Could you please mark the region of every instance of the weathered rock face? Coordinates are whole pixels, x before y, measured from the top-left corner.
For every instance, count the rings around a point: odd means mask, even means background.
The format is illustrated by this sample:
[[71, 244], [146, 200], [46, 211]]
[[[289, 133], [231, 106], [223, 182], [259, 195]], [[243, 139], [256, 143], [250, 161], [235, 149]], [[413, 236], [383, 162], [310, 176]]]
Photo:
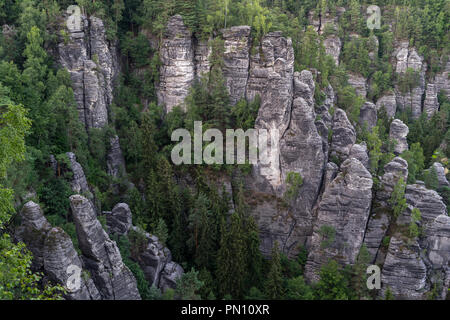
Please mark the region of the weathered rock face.
[[342, 44], [340, 38], [334, 35], [326, 38], [323, 43], [324, 45], [326, 54], [327, 54], [332, 56], [334, 60], [336, 65], [339, 65], [339, 60]]
[[[273, 144], [278, 144], [288, 126], [293, 97], [293, 73], [294, 57], [291, 39], [286, 39], [279, 33], [271, 33], [263, 37], [261, 47], [263, 56], [259, 57], [260, 61], [256, 63], [257, 57], [252, 57], [252, 65], [250, 73], [249, 85], [247, 91], [247, 98], [252, 99], [258, 93], [261, 98], [261, 104], [255, 124], [255, 129], [265, 129], [270, 133], [268, 144], [272, 149], [272, 142], [270, 138], [273, 136], [275, 140]], [[269, 184], [273, 188], [280, 188], [282, 176], [279, 164], [273, 163], [268, 164], [259, 164], [255, 169]], [[278, 140], [275, 136], [276, 130], [279, 134]], [[273, 145], [273, 151], [278, 145]]]
[[51, 226], [43, 215], [42, 211], [39, 205], [31, 201], [25, 204], [21, 212], [22, 224], [16, 229], [15, 236], [16, 240], [23, 242], [27, 245], [27, 247], [33, 254], [33, 266], [35, 269], [39, 269], [43, 267], [44, 254], [43, 250], [46, 237], [51, 228]]
[[426, 226], [432, 223], [436, 217], [442, 214], [446, 214], [447, 210], [445, 205], [443, 202], [441, 197], [436, 191], [427, 189], [424, 185], [414, 184], [412, 185], [408, 185], [406, 188], [405, 196], [408, 204], [415, 208], [419, 209], [421, 212], [421, 218], [422, 226]]
[[435, 169], [436, 173], [438, 178], [439, 188], [446, 187], [450, 186], [445, 174], [445, 170], [442, 164], [438, 162], [434, 162], [432, 167]]
[[160, 71], [160, 81], [157, 89], [158, 103], [166, 106], [166, 112], [170, 112], [177, 105], [183, 106], [184, 100], [187, 96], [190, 88], [194, 80], [195, 71], [194, 62], [194, 52], [192, 40], [192, 35], [188, 28], [184, 25], [181, 15], [175, 15], [169, 19], [164, 37], [162, 43], [160, 51], [161, 66]]
[[224, 63], [223, 72], [228, 90], [230, 95], [230, 103], [233, 105], [238, 102], [241, 98], [245, 98], [245, 92], [247, 84], [249, 69], [250, 34], [251, 28], [248, 26], [237, 26], [221, 30], [224, 41]]
[[[295, 76], [294, 87], [294, 94], [295, 98], [292, 105], [289, 126], [283, 135], [280, 142], [280, 159], [282, 178], [284, 182], [289, 172], [297, 172], [302, 176], [303, 182], [294, 206], [294, 211], [295, 227], [293, 233], [294, 239], [302, 239], [299, 243], [306, 242], [305, 236], [311, 234], [312, 228], [312, 209], [317, 199], [320, 189], [326, 162], [326, 157], [323, 151], [322, 140], [315, 125], [314, 98], [314, 81], [311, 72], [305, 70]], [[288, 248], [292, 245], [287, 244]]]
[[401, 178], [405, 181], [407, 180], [408, 172], [408, 164], [404, 159], [397, 157], [384, 166], [384, 174], [381, 178], [381, 185], [376, 194], [371, 213], [365, 234], [364, 243], [371, 256], [372, 262], [382, 262], [384, 258], [379, 252], [383, 239], [386, 235], [390, 224], [390, 206], [387, 201], [390, 199], [395, 186]]
[[[318, 280], [318, 273], [321, 267], [331, 258], [343, 264], [353, 264], [356, 259], [363, 241], [364, 233], [369, 215], [371, 205], [372, 197], [371, 189], [373, 184], [372, 177], [362, 163], [354, 158], [346, 160], [341, 166], [341, 171], [325, 190], [318, 207], [317, 216], [311, 241], [310, 251], [305, 269], [305, 277], [310, 281], [314, 281]], [[325, 228], [333, 230], [332, 232], [325, 232]], [[330, 234], [334, 232], [334, 236]]]
[[369, 164], [369, 159], [367, 146], [366, 146], [365, 142], [360, 143], [362, 144], [354, 144], [351, 149], [350, 151], [349, 158], [355, 158], [361, 162], [368, 171], [370, 169]]
[[87, 129], [92, 128], [101, 128], [108, 124], [108, 115], [109, 107], [112, 102], [113, 84], [119, 69], [115, 45], [109, 44], [106, 38], [105, 29], [102, 20], [92, 16], [88, 18], [82, 15], [81, 20], [81, 29], [76, 29], [76, 27], [71, 27], [68, 31], [68, 38], [62, 39], [58, 45], [58, 60], [61, 65], [68, 70], [71, 76], [74, 93], [79, 113], [80, 119]]
[[377, 108], [377, 110], [379, 110], [383, 107], [384, 107], [388, 116], [389, 117], [394, 119], [397, 107], [396, 97], [394, 93], [390, 94], [388, 94], [383, 96], [377, 100], [376, 104]]
[[427, 231], [427, 235], [428, 235], [422, 245], [426, 251], [426, 260], [429, 271], [429, 277], [433, 283], [437, 284], [437, 299], [446, 299], [448, 289], [450, 284], [450, 271], [449, 267], [450, 255], [450, 217], [444, 214], [438, 216], [428, 228]]
[[438, 93], [442, 90], [446, 92], [446, 95], [449, 100], [450, 98], [450, 76], [449, 78], [450, 72], [450, 59], [448, 59], [444, 67], [442, 72], [437, 74], [435, 77], [434, 82], [437, 88]]
[[206, 74], [208, 74], [210, 70], [210, 61], [209, 61], [211, 53], [212, 53], [212, 49], [210, 45], [210, 40], [206, 41], [199, 41], [195, 47], [195, 54], [194, 58], [196, 75], [197, 79], [199, 79]]
[[140, 299], [135, 278], [131, 272], [124, 264], [118, 248], [115, 242], [111, 240], [97, 219], [95, 213], [92, 203], [87, 199], [79, 195], [75, 195], [70, 197], [72, 213], [76, 227], [79, 244], [86, 267], [91, 273], [93, 280], [103, 299], [130, 300]]
[[353, 73], [349, 73], [348, 76], [348, 82], [354, 89], [355, 87], [356, 94], [364, 98], [367, 96], [367, 80], [361, 75]]
[[124, 203], [119, 203], [113, 208], [112, 212], [106, 215], [106, 219], [108, 230], [108, 232], [117, 234], [122, 235], [126, 235], [132, 226], [132, 214], [130, 209], [128, 205]]
[[427, 85], [426, 91], [425, 95], [426, 94], [424, 102], [424, 108], [423, 106], [424, 111], [427, 115], [428, 118], [431, 118], [433, 114], [437, 112], [439, 110], [438, 93], [438, 88], [435, 84], [429, 83]]
[[346, 114], [344, 110], [337, 108], [334, 115], [333, 120], [332, 133], [331, 152], [331, 156], [337, 156], [342, 162], [349, 156], [351, 148], [355, 144], [356, 140], [356, 133], [354, 128], [348, 119]]
[[[258, 95], [262, 98], [269, 87], [272, 91], [271, 94], [278, 89], [284, 90], [279, 93], [284, 96], [279, 102], [284, 103], [280, 109], [286, 109], [286, 103], [290, 103], [292, 92], [292, 80], [293, 74], [294, 54], [291, 40], [283, 37], [280, 32], [274, 32], [265, 35], [261, 41], [260, 50], [256, 50], [256, 53], [251, 56], [249, 75], [246, 91], [246, 96], [247, 100], [252, 101]], [[267, 94], [263, 100], [273, 100], [275, 98]]]
[[[52, 228], [47, 234], [44, 244], [44, 272], [51, 280], [64, 286], [66, 286], [69, 280], [71, 268], [75, 266], [82, 270], [82, 262], [77, 253], [69, 236], [60, 228]], [[83, 275], [84, 270], [81, 275], [80, 284], [80, 288], [74, 292], [69, 291], [66, 298], [73, 300], [99, 300], [101, 297], [91, 278]]]
[[66, 154], [70, 162], [71, 168], [71, 170], [73, 174], [73, 176], [71, 184], [72, 191], [76, 193], [82, 193], [86, 195], [91, 195], [91, 193], [82, 166], [76, 161], [76, 157], [74, 153], [70, 152], [66, 153]]
[[421, 215], [420, 225], [422, 230], [419, 238], [412, 238], [400, 229], [392, 236], [382, 273], [382, 294], [389, 288], [397, 299], [426, 299], [430, 297], [431, 291], [435, 290], [435, 299], [445, 299], [449, 284], [449, 242], [450, 219], [447, 215], [446, 208], [440, 196], [433, 190], [426, 189], [423, 185], [416, 184], [407, 186], [405, 196], [409, 208], [397, 219], [397, 225], [403, 225], [403, 231], [410, 221], [412, 208], [420, 209]]
[[110, 148], [107, 156], [107, 160], [108, 174], [112, 177], [117, 178], [126, 176], [125, 160], [120, 146], [119, 137], [115, 136], [110, 139]]
[[[41, 209], [38, 204], [31, 201], [25, 204], [21, 212], [22, 222], [20, 226], [16, 229], [15, 237], [17, 241], [24, 242], [33, 255], [33, 269], [39, 271], [43, 271], [46, 277], [56, 283], [67, 288], [68, 282], [70, 275], [68, 271], [69, 266], [75, 266], [83, 270], [82, 263], [76, 252], [69, 236], [61, 228], [52, 228], [43, 214]], [[80, 285], [77, 290], [69, 291], [66, 296], [67, 299], [82, 300], [96, 300], [101, 298], [91, 279], [85, 279], [83, 276], [80, 280]]]
[[420, 248], [416, 240], [412, 245], [406, 246], [400, 235], [391, 236], [388, 252], [382, 269], [381, 278], [382, 289], [380, 294], [384, 295], [388, 287], [397, 299], [422, 299], [424, 292], [428, 291], [427, 281], [427, 269], [425, 264], [420, 257]]
[[406, 138], [409, 132], [409, 130], [408, 126], [404, 124], [401, 120], [397, 119], [396, 119], [394, 120], [393, 120], [390, 126], [390, 139], [395, 140], [396, 144], [394, 148], [394, 152], [397, 156], [398, 155], [402, 153], [407, 150], [408, 150], [408, 145], [407, 140]]
[[132, 258], [138, 262], [142, 269], [149, 284], [154, 285], [163, 291], [169, 288], [175, 289], [176, 282], [182, 275], [184, 272], [181, 266], [172, 261], [171, 251], [161, 243], [158, 238], [142, 231], [136, 227], [132, 227], [133, 231], [145, 238], [145, 244], [142, 250], [141, 250], [135, 255]]
[[395, 91], [397, 104], [401, 110], [405, 110], [410, 109], [412, 113], [413, 118], [418, 118], [422, 112], [422, 97], [425, 91], [425, 74], [427, 67], [421, 56], [417, 52], [415, 48], [409, 48], [409, 41], [402, 41], [397, 44], [394, 52], [396, 60], [396, 73], [400, 76], [404, 75], [408, 68], [410, 68], [417, 72], [419, 77], [417, 86], [410, 91], [405, 93], [400, 92], [397, 84]]
[[377, 123], [377, 108], [373, 103], [369, 102], [365, 102], [363, 106], [361, 107], [359, 121], [361, 126], [362, 126], [366, 125], [368, 130], [372, 131], [371, 130]]

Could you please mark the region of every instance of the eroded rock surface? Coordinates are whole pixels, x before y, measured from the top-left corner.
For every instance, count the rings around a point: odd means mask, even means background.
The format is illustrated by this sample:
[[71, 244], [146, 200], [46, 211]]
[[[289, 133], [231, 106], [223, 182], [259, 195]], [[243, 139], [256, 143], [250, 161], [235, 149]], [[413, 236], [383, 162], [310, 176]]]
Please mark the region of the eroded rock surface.
[[404, 124], [401, 120], [397, 119], [396, 119], [392, 121], [390, 128], [390, 135], [389, 133], [390, 139], [391, 139], [396, 143], [394, 148], [394, 152], [397, 156], [398, 155], [402, 153], [407, 150], [408, 150], [408, 146], [407, 137], [409, 130], [408, 126]]
[[160, 81], [157, 89], [158, 103], [166, 106], [166, 112], [170, 112], [175, 106], [184, 106], [184, 99], [188, 96], [190, 88], [194, 80], [195, 73], [194, 62], [194, 52], [192, 40], [192, 35], [188, 28], [184, 25], [181, 15], [175, 15], [169, 19], [160, 50], [161, 65], [160, 72]]
[[362, 163], [354, 158], [347, 160], [341, 165], [340, 172], [334, 180], [328, 186], [325, 190], [318, 207], [317, 219], [314, 225], [314, 231], [311, 240], [311, 244], [307, 262], [305, 269], [305, 277], [310, 281], [314, 281], [318, 280], [318, 273], [320, 269], [329, 259], [333, 258], [340, 263], [345, 264], [353, 264], [356, 260], [358, 254], [364, 239], [364, 233], [369, 216], [372, 199], [371, 189], [373, 184], [372, 177]]
[[69, 71], [71, 79], [80, 119], [87, 129], [94, 128], [102, 128], [108, 124], [108, 116], [109, 108], [112, 102], [113, 96], [114, 81], [118, 73], [119, 68], [115, 45], [108, 42], [106, 38], [106, 30], [102, 20], [93, 16], [89, 17], [81, 16], [81, 29], [72, 28], [68, 29], [68, 38], [61, 38], [58, 47], [58, 60], [61, 65]]
[[110, 300], [114, 299], [119, 300], [136, 300], [141, 298], [137, 289], [136, 280], [131, 272], [124, 264], [118, 248], [115, 242], [111, 240], [97, 219], [92, 203], [87, 199], [79, 195], [75, 195], [70, 197], [72, 213], [77, 231], [79, 246], [83, 255], [83, 259], [86, 267], [91, 273], [93, 280], [103, 299]]

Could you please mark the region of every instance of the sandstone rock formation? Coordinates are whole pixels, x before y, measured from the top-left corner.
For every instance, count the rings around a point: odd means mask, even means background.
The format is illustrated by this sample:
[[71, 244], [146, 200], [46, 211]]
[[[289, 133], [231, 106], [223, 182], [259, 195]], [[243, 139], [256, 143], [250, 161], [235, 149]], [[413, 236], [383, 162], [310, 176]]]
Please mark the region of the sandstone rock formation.
[[408, 92], [401, 92], [397, 84], [395, 91], [397, 104], [401, 110], [411, 110], [413, 118], [418, 118], [422, 112], [422, 97], [425, 91], [425, 73], [427, 69], [426, 63], [424, 62], [422, 57], [418, 54], [415, 48], [409, 48], [409, 41], [401, 41], [396, 44], [394, 52], [396, 61], [395, 71], [399, 76], [403, 76], [406, 73], [407, 69], [411, 69], [418, 73], [418, 84]]
[[396, 109], [397, 111], [397, 106], [396, 97], [394, 93], [390, 93], [392, 94], [387, 94], [379, 98], [376, 103], [377, 109], [378, 110], [379, 110], [383, 107], [384, 107], [388, 116], [388, 117], [393, 118], [395, 117]]
[[379, 252], [382, 242], [388, 231], [391, 219], [390, 215], [391, 207], [388, 201], [390, 199], [395, 186], [401, 178], [404, 182], [407, 181], [408, 171], [408, 163], [404, 159], [397, 157], [384, 166], [384, 174], [381, 178], [381, 183], [380, 188], [376, 193], [371, 213], [365, 234], [364, 243], [371, 257], [373, 263], [384, 260], [384, 256], [379, 256]]
[[250, 34], [251, 28], [248, 26], [237, 26], [221, 30], [224, 41], [224, 66], [223, 71], [226, 83], [226, 86], [230, 95], [230, 103], [233, 105], [237, 103], [241, 98], [245, 98], [245, 92], [247, 84], [249, 69]]
[[438, 180], [439, 188], [445, 187], [449, 187], [450, 185], [446, 177], [445, 170], [442, 164], [438, 162], [434, 162], [432, 167], [433, 167], [436, 172]]
[[61, 228], [52, 228], [46, 218], [45, 218], [39, 205], [31, 201], [25, 204], [20, 214], [22, 219], [21, 225], [16, 230], [15, 237], [17, 241], [24, 242], [33, 255], [33, 269], [37, 271], [43, 271], [45, 276], [50, 280], [66, 288], [68, 291], [65, 297], [68, 299], [79, 300], [95, 300], [100, 299], [100, 294], [90, 278], [81, 277], [79, 287], [68, 290], [68, 281], [70, 276], [69, 267], [74, 266], [83, 270], [83, 265], [77, 253], [69, 236]]
[[318, 207], [317, 217], [314, 227], [307, 263], [305, 269], [305, 277], [310, 281], [314, 281], [318, 280], [318, 273], [321, 267], [332, 257], [342, 264], [352, 264], [355, 262], [363, 241], [367, 222], [369, 216], [372, 198], [371, 190], [373, 182], [370, 174], [360, 161], [354, 158], [346, 160], [341, 166], [340, 172], [334, 180], [326, 188]]
[[160, 73], [160, 78], [159, 85], [157, 89], [158, 100], [158, 104], [166, 106], [166, 112], [170, 112], [175, 106], [183, 106], [184, 100], [187, 96], [190, 88], [194, 80], [195, 71], [194, 62], [194, 51], [192, 41], [192, 35], [188, 28], [184, 25], [181, 15], [175, 15], [170, 18], [167, 25], [160, 51], [161, 64]]
[[355, 87], [356, 94], [364, 98], [367, 96], [367, 80], [361, 75], [354, 73], [349, 73], [348, 76], [348, 82], [354, 89]]
[[333, 119], [332, 133], [331, 150], [331, 156], [337, 156], [342, 162], [349, 156], [351, 148], [355, 144], [356, 140], [356, 134], [355, 130], [353, 126], [348, 119], [345, 111], [337, 107]]
[[169, 288], [175, 289], [176, 282], [182, 275], [184, 272], [181, 266], [172, 261], [171, 251], [161, 243], [158, 238], [143, 231], [136, 227], [132, 227], [132, 229], [139, 237], [144, 239], [144, 244], [143, 246], [136, 255], [131, 257], [138, 262], [142, 269], [149, 284], [154, 285], [164, 291]]
[[81, 122], [84, 124], [87, 129], [94, 128], [102, 128], [108, 124], [108, 116], [109, 108], [112, 102], [113, 83], [119, 71], [118, 60], [115, 46], [107, 41], [106, 36], [106, 31], [102, 20], [93, 16], [89, 17], [81, 16], [81, 29], [70, 27], [67, 38], [62, 37], [58, 46], [58, 60], [61, 65], [69, 71], [72, 80], [72, 84]]
[[110, 148], [107, 155], [107, 161], [108, 173], [111, 177], [118, 178], [126, 176], [125, 160], [120, 146], [119, 137], [115, 136], [110, 139]]
[[363, 106], [361, 107], [360, 112], [359, 121], [361, 126], [362, 126], [366, 125], [368, 130], [371, 131], [371, 130], [377, 123], [377, 108], [373, 103], [369, 102], [365, 102]]
[[70, 152], [66, 153], [66, 154], [70, 162], [71, 170], [73, 174], [71, 185], [72, 191], [76, 193], [82, 193], [89, 196], [92, 196], [82, 166], [76, 161], [76, 157], [74, 153]]
[[124, 203], [119, 203], [113, 208], [112, 212], [106, 215], [106, 221], [109, 233], [115, 233], [121, 235], [126, 235], [132, 226], [132, 214], [130, 209], [128, 205]]
[[124, 264], [118, 248], [115, 242], [111, 240], [97, 219], [92, 203], [87, 199], [79, 195], [75, 195], [70, 197], [72, 213], [77, 231], [79, 246], [83, 255], [83, 259], [87, 269], [90, 271], [94, 282], [99, 291], [102, 298], [108, 300], [114, 299], [119, 300], [135, 300], [140, 298], [135, 279], [132, 273]]
[[409, 130], [408, 126], [404, 124], [401, 120], [397, 119], [396, 119], [392, 121], [390, 128], [390, 135], [389, 133], [390, 139], [391, 139], [396, 143], [394, 148], [394, 152], [397, 156], [398, 155], [402, 153], [407, 150], [408, 150], [408, 145], [407, 140], [406, 138], [409, 132]]

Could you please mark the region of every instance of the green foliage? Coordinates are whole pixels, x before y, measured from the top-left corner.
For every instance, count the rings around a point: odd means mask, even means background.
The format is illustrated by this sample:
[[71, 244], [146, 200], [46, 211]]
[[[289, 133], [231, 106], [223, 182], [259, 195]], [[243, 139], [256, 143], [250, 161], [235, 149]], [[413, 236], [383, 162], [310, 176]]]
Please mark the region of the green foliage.
[[157, 236], [162, 245], [166, 245], [168, 237], [168, 229], [164, 219], [160, 218], [153, 233]]
[[321, 235], [322, 239], [321, 244], [321, 248], [324, 249], [328, 248], [329, 247], [334, 243], [335, 239], [336, 231], [334, 227], [332, 226], [327, 225], [323, 225], [319, 230], [319, 234]]
[[437, 173], [435, 167], [433, 166], [425, 172], [424, 173], [424, 180], [425, 184], [428, 189], [437, 190], [439, 185]]
[[265, 295], [270, 299], [275, 300], [280, 299], [284, 296], [282, 281], [281, 259], [278, 244], [276, 241], [273, 247], [272, 251], [269, 270], [265, 284]]
[[414, 208], [411, 213], [411, 219], [408, 230], [410, 238], [414, 238], [419, 236], [420, 232], [419, 227], [417, 224], [421, 219], [421, 213], [419, 209], [415, 208]]
[[416, 179], [421, 176], [422, 172], [424, 168], [424, 162], [425, 158], [423, 154], [423, 150], [419, 143], [415, 143], [410, 146], [410, 149], [406, 151], [400, 156], [408, 162], [408, 176], [407, 183], [411, 184], [415, 183]]
[[392, 213], [395, 219], [399, 217], [400, 214], [404, 212], [405, 209], [406, 211], [407, 206], [406, 202], [405, 193], [406, 185], [403, 179], [404, 178], [400, 178], [394, 187], [394, 189], [388, 202], [392, 209]]
[[316, 299], [325, 300], [349, 300], [351, 295], [349, 293], [349, 283], [347, 279], [336, 261], [332, 260], [322, 267], [320, 273], [320, 279], [317, 283], [315, 287], [315, 293]]
[[300, 189], [303, 184], [303, 179], [301, 175], [299, 173], [295, 172], [288, 172], [286, 177], [286, 181], [287, 188], [284, 194], [284, 199], [288, 202], [294, 201], [298, 196]]
[[297, 276], [297, 277], [287, 280], [286, 288], [285, 299], [290, 300], [314, 300], [314, 292], [312, 288], [306, 284], [304, 279], [303, 276]]
[[176, 285], [175, 294], [179, 299], [184, 300], [197, 300], [201, 298], [197, 293], [201, 288], [203, 286], [203, 282], [198, 279], [198, 272], [191, 268], [191, 271], [183, 274], [177, 281]]

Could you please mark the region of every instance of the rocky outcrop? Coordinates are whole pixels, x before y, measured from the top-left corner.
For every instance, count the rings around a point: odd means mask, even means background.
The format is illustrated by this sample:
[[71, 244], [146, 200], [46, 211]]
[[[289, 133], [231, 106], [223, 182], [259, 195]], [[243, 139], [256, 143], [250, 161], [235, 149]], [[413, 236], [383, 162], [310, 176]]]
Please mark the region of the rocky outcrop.
[[89, 197], [92, 197], [92, 195], [89, 188], [84, 171], [81, 165], [76, 161], [76, 157], [74, 153], [70, 152], [66, 153], [66, 154], [70, 162], [70, 168], [73, 174], [72, 179], [71, 185], [72, 191], [76, 193], [80, 193], [84, 194]]
[[394, 149], [394, 154], [399, 155], [405, 151], [408, 150], [408, 146], [407, 137], [409, 130], [408, 126], [404, 124], [401, 120], [397, 119], [396, 119], [391, 122], [389, 135], [390, 139], [394, 141], [396, 143]]
[[350, 151], [349, 158], [354, 158], [360, 161], [368, 171], [370, 168], [369, 163], [369, 159], [368, 150], [365, 142], [360, 143], [362, 144], [355, 144], [351, 147]]
[[115, 242], [111, 240], [97, 219], [92, 203], [87, 199], [79, 195], [74, 195], [70, 197], [72, 213], [76, 228], [78, 239], [80, 249], [83, 255], [84, 263], [91, 274], [94, 282], [100, 293], [102, 299], [110, 300], [114, 299], [119, 300], [132, 300], [141, 299], [137, 287], [136, 280], [131, 272], [124, 264], [118, 248]]
[[210, 43], [211, 39], [207, 41], [199, 41], [195, 47], [195, 54], [194, 58], [195, 66], [195, 70], [196, 78], [199, 79], [203, 76], [207, 75], [209, 72], [211, 67], [210, 64], [210, 56], [212, 52], [212, 49]]
[[[284, 134], [289, 124], [289, 118], [292, 106], [293, 96], [293, 82], [294, 56], [291, 40], [281, 36], [281, 33], [270, 33], [263, 38], [261, 42], [261, 56], [253, 56], [247, 93], [247, 98], [252, 99], [257, 93], [261, 98], [261, 103], [258, 116], [255, 123], [255, 129], [266, 129], [270, 135], [269, 138], [274, 137], [274, 143], [278, 145], [280, 139]], [[272, 163], [268, 164], [260, 164], [254, 167], [257, 174], [267, 181], [270, 187], [277, 189], [281, 186], [281, 182], [282, 176], [281, 169], [277, 163]], [[277, 131], [280, 137], [274, 136]], [[271, 148], [272, 146], [271, 141], [269, 141]], [[273, 145], [274, 149], [278, 146]]]
[[[397, 219], [397, 232], [392, 236], [381, 276], [383, 294], [389, 288], [397, 299], [445, 299], [449, 284], [449, 270], [450, 222], [445, 205], [439, 195], [433, 190], [426, 189], [422, 184], [407, 185], [405, 195], [409, 208]], [[412, 238], [405, 230], [410, 222], [410, 216], [413, 208], [419, 209], [421, 213], [420, 226], [421, 232], [418, 238]]]
[[387, 114], [389, 118], [394, 118], [396, 113], [397, 107], [396, 97], [394, 93], [390, 93], [392, 94], [387, 94], [379, 98], [376, 103], [377, 109], [378, 110], [380, 110], [383, 106], [385, 109]]
[[334, 35], [328, 37], [324, 40], [323, 45], [324, 45], [326, 54], [327, 54], [333, 57], [333, 61], [334, 60], [336, 65], [339, 65], [339, 60], [342, 44], [340, 38]]
[[164, 291], [169, 288], [175, 289], [176, 282], [182, 275], [184, 272], [181, 266], [172, 261], [171, 251], [161, 243], [157, 237], [143, 231], [136, 227], [131, 227], [136, 236], [140, 238], [144, 243], [140, 250], [132, 256], [133, 260], [137, 261], [141, 267], [149, 284], [157, 287]]
[[421, 217], [422, 227], [426, 228], [426, 226], [431, 224], [439, 215], [448, 213], [446, 207], [442, 200], [442, 198], [436, 191], [428, 189], [425, 186], [417, 184], [409, 185], [406, 188], [405, 196], [408, 204], [415, 208], [419, 209], [421, 212]]
[[385, 295], [388, 287], [396, 299], [422, 299], [425, 292], [429, 290], [429, 286], [427, 286], [427, 269], [425, 264], [420, 257], [420, 248], [416, 240], [407, 246], [401, 238], [401, 235], [396, 235], [391, 238], [387, 255], [382, 269], [381, 278], [381, 282], [382, 286], [381, 295]]
[[47, 234], [50, 230], [51, 226], [45, 217], [39, 205], [31, 201], [25, 204], [20, 213], [22, 219], [21, 224], [15, 231], [15, 239], [26, 244], [28, 249], [33, 253], [33, 266], [36, 270], [42, 268], [44, 259], [44, 245]]
[[108, 174], [112, 177], [116, 178], [125, 177], [126, 173], [125, 161], [120, 145], [119, 138], [116, 134], [116, 136], [110, 138], [110, 147], [107, 156], [107, 162]]
[[160, 68], [160, 80], [157, 90], [158, 104], [165, 105], [166, 112], [170, 112], [175, 106], [184, 106], [184, 99], [188, 96], [190, 88], [194, 80], [195, 71], [194, 62], [194, 52], [192, 40], [192, 35], [189, 29], [184, 24], [181, 15], [175, 15], [169, 19], [160, 50], [161, 67]]
[[438, 180], [438, 184], [439, 188], [448, 187], [450, 186], [450, 185], [446, 177], [445, 169], [441, 163], [437, 162], [435, 162], [432, 167], [433, 167], [436, 172]]
[[115, 206], [111, 212], [106, 215], [106, 221], [109, 233], [117, 234], [122, 235], [126, 235], [132, 226], [132, 214], [130, 209], [128, 205], [124, 203], [120, 203]]
[[83, 270], [83, 265], [73, 245], [71, 238], [60, 228], [52, 228], [47, 234], [44, 244], [44, 272], [46, 276], [54, 282], [66, 287], [70, 280], [71, 272], [73, 272], [72, 268], [75, 266], [81, 270], [79, 287], [77, 290], [76, 283], [74, 289], [68, 288], [68, 293], [65, 297], [70, 300], [99, 300], [101, 296], [87, 270]]
[[[306, 235], [311, 234], [312, 228], [312, 209], [317, 199], [320, 189], [326, 162], [326, 156], [323, 151], [322, 140], [315, 125], [314, 98], [314, 81], [311, 72], [305, 70], [298, 74], [294, 74], [294, 94], [295, 98], [292, 105], [289, 126], [283, 135], [280, 142], [280, 160], [282, 179], [285, 182], [287, 175], [291, 172], [299, 173], [303, 179], [303, 183], [295, 200], [294, 211], [295, 227], [292, 234], [293, 238], [302, 243], [306, 242]], [[290, 240], [286, 246], [291, 247]]]
[[425, 91], [425, 74], [427, 67], [421, 56], [417, 52], [415, 48], [409, 48], [409, 41], [402, 41], [396, 44], [394, 52], [396, 63], [395, 69], [398, 77], [402, 77], [406, 73], [407, 69], [413, 69], [418, 75], [418, 83], [407, 92], [401, 92], [398, 85], [395, 86], [396, 99], [398, 107], [403, 111], [408, 109], [411, 110], [412, 116], [417, 119], [422, 114], [422, 97]]
[[65, 298], [73, 300], [96, 300], [100, 298], [97, 288], [94, 285], [92, 279], [84, 277], [80, 277], [79, 287], [68, 288], [68, 283], [70, 275], [69, 271], [69, 267], [75, 267], [82, 271], [83, 265], [77, 253], [69, 236], [61, 228], [52, 228], [46, 218], [45, 218], [39, 205], [31, 201], [25, 204], [20, 214], [22, 219], [21, 224], [16, 230], [15, 237], [17, 241], [24, 242], [33, 255], [33, 269], [36, 271], [42, 271], [47, 279], [64, 287], [68, 290]]
[[221, 30], [224, 41], [224, 48], [225, 50], [223, 56], [224, 61], [223, 72], [225, 78], [226, 86], [229, 92], [230, 102], [233, 105], [237, 103], [241, 98], [245, 98], [245, 92], [249, 75], [249, 66], [250, 34], [251, 28], [248, 26], [237, 26]]
[[359, 121], [360, 125], [363, 126], [365, 125], [370, 132], [375, 125], [376, 127], [377, 121], [377, 108], [373, 103], [369, 102], [365, 102], [363, 106], [360, 108], [360, 112]]
[[354, 73], [349, 72], [351, 73], [348, 73], [348, 82], [355, 90], [357, 95], [358, 95], [364, 98], [367, 96], [367, 80], [361, 75]]
[[343, 161], [349, 156], [351, 148], [355, 144], [356, 140], [356, 134], [355, 130], [353, 126], [348, 119], [345, 111], [339, 108], [337, 108], [334, 114], [333, 120], [332, 133], [331, 150], [330, 148], [331, 155], [336, 157]]
[[429, 83], [427, 85], [423, 109], [427, 116], [429, 120], [433, 115], [435, 113], [439, 110], [438, 93], [438, 88], [435, 84]]
[[437, 89], [438, 92], [443, 91], [445, 91], [447, 97], [450, 101], [450, 59], [448, 59], [444, 66], [443, 71], [435, 76], [434, 83], [436, 85]]
[[384, 174], [381, 178], [379, 190], [376, 193], [371, 213], [365, 234], [364, 241], [372, 260], [372, 263], [381, 263], [384, 259], [384, 255], [379, 255], [379, 251], [381, 247], [383, 239], [386, 235], [389, 228], [391, 217], [391, 207], [388, 202], [391, 196], [395, 186], [401, 178], [404, 182], [407, 181], [408, 171], [408, 164], [404, 159], [397, 157], [384, 166]]
[[69, 29], [66, 32], [67, 36], [61, 36], [58, 46], [58, 60], [61, 65], [69, 71], [72, 80], [72, 84], [81, 122], [84, 124], [87, 129], [94, 128], [102, 128], [108, 124], [108, 114], [109, 108], [112, 102], [114, 82], [119, 70], [117, 55], [115, 46], [107, 41], [106, 36], [106, 30], [102, 20], [92, 16], [89, 17], [81, 16], [81, 28], [77, 29], [76, 25], [69, 25]]
[[355, 262], [364, 239], [364, 233], [369, 215], [372, 199], [371, 189], [373, 184], [372, 177], [362, 163], [354, 158], [346, 160], [341, 166], [341, 171], [325, 190], [317, 210], [317, 217], [314, 227], [308, 258], [305, 269], [305, 277], [310, 281], [317, 281], [320, 268], [331, 258], [343, 264], [352, 264]]

